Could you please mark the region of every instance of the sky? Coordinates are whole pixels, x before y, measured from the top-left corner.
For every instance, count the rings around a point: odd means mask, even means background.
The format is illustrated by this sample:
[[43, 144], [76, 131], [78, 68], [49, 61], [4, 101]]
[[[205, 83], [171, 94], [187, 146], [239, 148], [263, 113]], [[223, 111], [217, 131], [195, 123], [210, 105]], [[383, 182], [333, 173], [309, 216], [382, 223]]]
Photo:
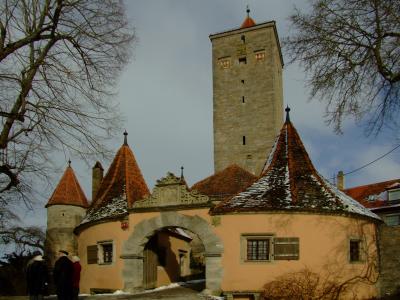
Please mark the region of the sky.
[[[293, 11], [294, 4], [301, 9], [307, 9], [309, 3], [304, 0], [199, 0], [126, 0], [126, 14], [135, 28], [136, 40], [131, 61], [126, 67], [119, 81], [117, 100], [124, 119], [123, 125], [128, 133], [128, 141], [150, 189], [154, 186], [155, 182], [169, 171], [179, 175], [180, 167], [184, 165], [184, 174], [189, 186], [213, 173], [212, 87], [211, 43], [208, 35], [239, 27], [245, 18], [246, 5], [250, 6], [250, 14], [257, 24], [275, 19], [280, 40], [287, 35], [290, 26], [288, 18]], [[324, 104], [315, 99], [310, 99], [305, 84], [306, 74], [295, 64], [289, 65], [284, 53], [284, 103], [291, 108], [291, 120], [298, 131], [316, 168], [325, 178], [330, 179], [340, 170], [347, 173], [368, 163], [395, 147], [400, 142], [390, 133], [383, 132], [379, 137], [366, 137], [362, 128], [357, 126], [353, 120], [346, 120], [342, 135], [335, 134], [332, 127], [327, 126], [324, 119]], [[400, 148], [389, 155], [368, 167], [345, 177], [346, 188], [400, 177]], [[44, 206], [68, 163], [60, 161], [60, 172], [54, 175], [54, 186], [42, 190], [43, 199], [36, 204], [33, 209], [22, 213], [25, 222], [46, 226], [46, 213]], [[91, 167], [72, 157], [72, 166], [88, 198], [91, 198]], [[122, 130], [120, 135], [111, 142], [116, 152], [123, 143]], [[108, 169], [111, 161], [103, 161], [103, 168]]]

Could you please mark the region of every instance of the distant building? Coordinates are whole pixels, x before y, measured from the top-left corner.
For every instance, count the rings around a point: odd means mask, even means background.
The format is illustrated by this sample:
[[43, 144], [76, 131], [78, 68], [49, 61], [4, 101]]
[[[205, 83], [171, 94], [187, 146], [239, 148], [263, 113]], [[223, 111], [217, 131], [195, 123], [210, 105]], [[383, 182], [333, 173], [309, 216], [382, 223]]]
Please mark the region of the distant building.
[[400, 276], [400, 261], [399, 257], [400, 237], [400, 179], [396, 179], [387, 181], [374, 183], [345, 189], [344, 192], [381, 217], [384, 223], [379, 226], [380, 269], [380, 273], [379, 286], [381, 295], [391, 295], [399, 292], [400, 286], [399, 280]]

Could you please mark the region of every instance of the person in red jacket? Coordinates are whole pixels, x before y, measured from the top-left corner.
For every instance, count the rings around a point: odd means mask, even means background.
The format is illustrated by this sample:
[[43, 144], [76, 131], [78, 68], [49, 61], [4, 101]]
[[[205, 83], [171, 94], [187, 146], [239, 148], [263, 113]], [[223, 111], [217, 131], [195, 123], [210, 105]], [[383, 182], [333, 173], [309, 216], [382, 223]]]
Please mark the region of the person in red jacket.
[[80, 260], [78, 256], [74, 256], [72, 257], [73, 267], [72, 284], [73, 296], [72, 300], [78, 300], [79, 290], [80, 275], [81, 269]]

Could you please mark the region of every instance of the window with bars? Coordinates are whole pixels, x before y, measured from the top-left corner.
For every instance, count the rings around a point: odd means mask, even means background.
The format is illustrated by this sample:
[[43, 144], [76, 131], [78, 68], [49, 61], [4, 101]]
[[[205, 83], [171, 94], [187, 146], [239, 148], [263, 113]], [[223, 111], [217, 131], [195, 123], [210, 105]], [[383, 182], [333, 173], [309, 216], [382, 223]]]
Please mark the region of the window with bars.
[[277, 237], [271, 234], [243, 234], [241, 237], [241, 259], [245, 262], [268, 262], [274, 260], [299, 260], [299, 250], [300, 250], [298, 237]]
[[264, 260], [269, 260], [270, 258], [270, 239], [248, 239], [247, 242], [247, 260], [253, 261]]
[[113, 261], [113, 245], [112, 241], [106, 242], [99, 242], [98, 245], [98, 249], [99, 259], [98, 257], [99, 264], [111, 264]]

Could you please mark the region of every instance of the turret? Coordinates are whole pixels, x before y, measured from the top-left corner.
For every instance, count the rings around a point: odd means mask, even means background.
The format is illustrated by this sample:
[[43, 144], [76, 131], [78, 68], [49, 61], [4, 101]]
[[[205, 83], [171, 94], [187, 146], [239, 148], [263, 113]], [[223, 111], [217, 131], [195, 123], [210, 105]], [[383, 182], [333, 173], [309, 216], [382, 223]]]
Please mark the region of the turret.
[[50, 266], [54, 266], [57, 252], [61, 249], [68, 251], [70, 253], [77, 253], [77, 241], [73, 231], [76, 226], [80, 223], [86, 212], [88, 205], [87, 199], [69, 162], [69, 164], [48, 202], [45, 207], [47, 208], [47, 225], [45, 249], [47, 260]]

